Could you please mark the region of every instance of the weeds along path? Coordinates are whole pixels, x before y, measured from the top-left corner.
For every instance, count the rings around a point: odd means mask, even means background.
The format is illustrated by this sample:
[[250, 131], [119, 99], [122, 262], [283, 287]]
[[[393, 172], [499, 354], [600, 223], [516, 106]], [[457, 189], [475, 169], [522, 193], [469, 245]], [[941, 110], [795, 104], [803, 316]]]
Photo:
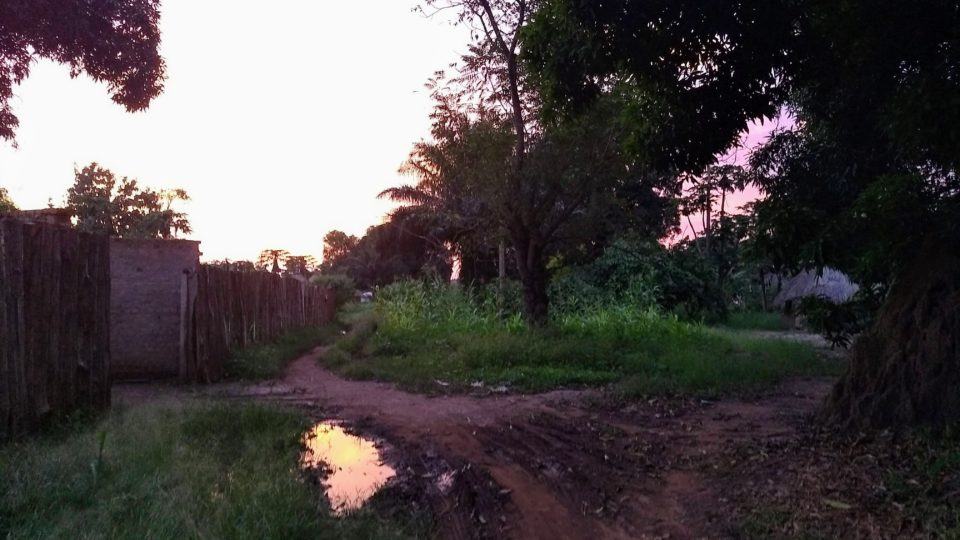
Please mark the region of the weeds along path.
[[401, 391], [391, 384], [345, 380], [318, 366], [320, 348], [292, 363], [281, 380], [252, 385], [229, 385], [216, 392], [231, 398], [254, 398], [305, 406], [384, 437], [395, 450], [394, 457], [421, 478], [449, 473], [456, 489], [433, 495], [431, 504], [438, 515], [443, 536], [454, 538], [489, 537], [543, 538], [675, 538], [736, 536], [731, 519], [737, 503], [727, 498], [728, 486], [716, 480], [716, 461], [732, 446], [798, 438], [803, 419], [815, 410], [830, 388], [831, 381], [820, 379], [794, 380], [756, 401], [728, 400], [712, 403], [695, 400], [655, 400], [629, 404], [606, 402], [599, 391], [558, 391], [536, 395], [430, 397]]

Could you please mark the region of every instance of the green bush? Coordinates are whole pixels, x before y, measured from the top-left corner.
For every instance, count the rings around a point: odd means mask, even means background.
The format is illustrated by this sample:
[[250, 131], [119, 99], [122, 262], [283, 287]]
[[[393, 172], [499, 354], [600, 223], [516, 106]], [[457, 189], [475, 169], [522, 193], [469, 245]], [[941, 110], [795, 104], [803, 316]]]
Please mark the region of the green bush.
[[715, 275], [708, 261], [689, 245], [683, 245], [668, 249], [657, 243], [622, 239], [614, 242], [594, 261], [585, 265], [563, 268], [555, 275], [550, 287], [550, 296], [555, 312], [575, 312], [611, 305], [625, 305], [644, 310], [655, 306], [664, 312], [674, 313], [686, 320], [713, 322], [722, 318], [726, 310], [725, 293], [717, 287]]
[[855, 335], [865, 330], [871, 320], [873, 311], [868, 309], [856, 297], [843, 303], [836, 303], [825, 297], [808, 296], [801, 299], [798, 308], [798, 313], [804, 317], [806, 326], [811, 330], [820, 334], [834, 347], [838, 346], [845, 348], [849, 346]]
[[317, 274], [312, 277], [310, 281], [315, 284], [332, 289], [334, 291], [336, 300], [338, 306], [346, 304], [354, 299], [356, 292], [356, 286], [353, 280], [349, 276], [341, 274]]
[[441, 327], [450, 330], [461, 330], [485, 328], [506, 324], [511, 327], [522, 326], [519, 308], [519, 287], [508, 285], [507, 300], [510, 309], [498, 309], [495, 290], [492, 285], [482, 289], [472, 289], [440, 282], [420, 281], [405, 281], [390, 285], [377, 292], [375, 310], [383, 324], [396, 329], [416, 329], [424, 326]]

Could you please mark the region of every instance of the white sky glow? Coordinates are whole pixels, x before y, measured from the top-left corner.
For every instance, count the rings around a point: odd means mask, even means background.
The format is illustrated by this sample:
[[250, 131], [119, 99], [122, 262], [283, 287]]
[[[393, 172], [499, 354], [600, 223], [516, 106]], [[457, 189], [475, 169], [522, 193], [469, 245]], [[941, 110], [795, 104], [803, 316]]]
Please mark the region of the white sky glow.
[[131, 114], [111, 102], [105, 87], [85, 77], [71, 80], [66, 68], [45, 61], [35, 65], [31, 75], [18, 90], [12, 105], [21, 122], [17, 135], [18, 149], [0, 142], [0, 181], [21, 208], [45, 208], [49, 199], [60, 205], [73, 179], [73, 168], [95, 161], [121, 175], [138, 178], [143, 185], [159, 188], [184, 187], [194, 199], [185, 206], [206, 258], [254, 259], [263, 248], [283, 248], [297, 254], [321, 255], [323, 234], [336, 227], [354, 235], [379, 222], [392, 204], [374, 199], [380, 190], [404, 181], [396, 172], [415, 141], [429, 134], [431, 102], [422, 85], [436, 71], [457, 60], [469, 40], [465, 29], [412, 12], [414, 0], [374, 0], [360, 3], [325, 0], [283, 0], [268, 2], [241, 0], [164, 0], [162, 4], [162, 52], [169, 68], [165, 91], [146, 112]]
[[[21, 120], [16, 147], [0, 142], [0, 183], [22, 209], [62, 204], [75, 168], [95, 161], [121, 175], [136, 178], [146, 187], [186, 189], [194, 200], [180, 207], [190, 215], [194, 239], [201, 240], [204, 259], [254, 259], [262, 249], [272, 248], [321, 257], [323, 234], [334, 228], [361, 236], [368, 226], [379, 223], [393, 204], [375, 198], [384, 188], [408, 181], [396, 173], [415, 141], [428, 135], [432, 104], [423, 83], [458, 59], [470, 39], [468, 30], [438, 16], [429, 18], [412, 11], [416, 0], [372, 0], [360, 3], [326, 0], [283, 0], [257, 3], [249, 0], [162, 0], [162, 51], [169, 69], [164, 93], [143, 113], [129, 114], [111, 101], [104, 86], [84, 77], [70, 79], [66, 68], [46, 61], [36, 64], [30, 77], [18, 88], [12, 107]], [[743, 139], [745, 149], [757, 145], [776, 124], [770, 122], [753, 126]], [[731, 209], [757, 196], [753, 191], [731, 199]], [[723, 161], [742, 162], [747, 151], [741, 150]]]

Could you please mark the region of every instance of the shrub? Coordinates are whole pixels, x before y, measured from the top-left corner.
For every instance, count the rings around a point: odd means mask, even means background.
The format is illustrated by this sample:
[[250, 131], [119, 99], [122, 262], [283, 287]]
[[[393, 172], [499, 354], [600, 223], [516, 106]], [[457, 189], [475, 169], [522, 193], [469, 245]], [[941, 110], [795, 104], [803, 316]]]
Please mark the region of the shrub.
[[349, 276], [341, 274], [316, 274], [311, 279], [312, 283], [334, 290], [337, 305], [343, 305], [353, 300], [356, 293], [356, 287], [354, 282]]
[[811, 330], [824, 336], [834, 347], [838, 346], [845, 348], [849, 346], [855, 336], [867, 328], [872, 321], [876, 308], [874, 299], [859, 293], [849, 300], [841, 303], [836, 303], [825, 297], [803, 297], [798, 308], [798, 313], [804, 317], [806, 326]]
[[674, 313], [686, 320], [715, 321], [721, 319], [726, 309], [724, 294], [716, 285], [716, 278], [707, 260], [699, 255], [695, 249], [685, 245], [668, 249], [656, 243], [622, 239], [614, 242], [595, 260], [588, 264], [564, 269], [553, 278], [550, 291], [554, 309], [563, 312], [575, 312], [600, 306], [615, 305], [627, 305], [643, 310], [656, 306], [662, 311]]

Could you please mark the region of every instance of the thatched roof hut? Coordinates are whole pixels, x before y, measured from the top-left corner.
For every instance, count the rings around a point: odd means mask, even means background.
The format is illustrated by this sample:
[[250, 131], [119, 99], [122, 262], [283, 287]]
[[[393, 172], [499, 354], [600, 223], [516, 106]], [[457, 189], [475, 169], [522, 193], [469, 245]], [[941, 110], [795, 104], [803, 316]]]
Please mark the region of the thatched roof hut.
[[824, 297], [836, 303], [841, 303], [851, 298], [859, 289], [858, 285], [852, 282], [847, 275], [835, 269], [825, 267], [820, 275], [815, 271], [805, 271], [782, 281], [780, 291], [774, 299], [773, 304], [778, 309], [788, 309], [795, 305], [797, 299], [810, 296], [817, 296]]

